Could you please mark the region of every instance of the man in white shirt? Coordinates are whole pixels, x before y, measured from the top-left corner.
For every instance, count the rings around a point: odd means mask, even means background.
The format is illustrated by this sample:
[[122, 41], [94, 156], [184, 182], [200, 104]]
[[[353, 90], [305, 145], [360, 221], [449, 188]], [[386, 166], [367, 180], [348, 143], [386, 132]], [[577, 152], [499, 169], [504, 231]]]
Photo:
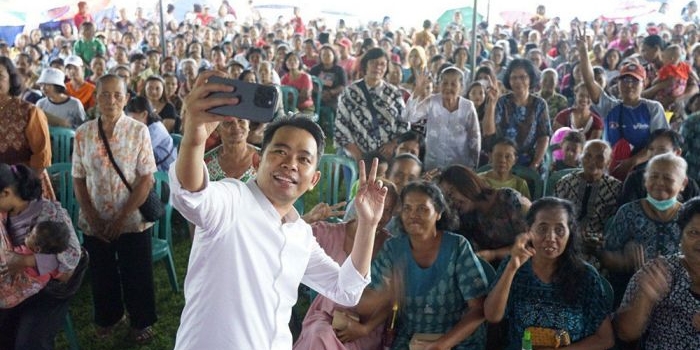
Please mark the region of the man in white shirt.
[[265, 132], [260, 155], [254, 155], [253, 164], [257, 171], [256, 179], [245, 183], [232, 179], [209, 183], [203, 160], [205, 141], [218, 123], [228, 118], [206, 112], [211, 108], [221, 105], [238, 103], [235, 98], [206, 98], [211, 92], [230, 92], [233, 88], [223, 85], [205, 83], [208, 77], [220, 73], [208, 72], [201, 75], [184, 103], [187, 117], [184, 123], [185, 131], [176, 165], [170, 171], [173, 204], [196, 228], [185, 284], [186, 301], [174, 349], [292, 349], [292, 337], [287, 325], [296, 300], [298, 284], [303, 283], [340, 304], [351, 306], [358, 302], [364, 288], [369, 282], [369, 269], [376, 227], [382, 213], [386, 189], [376, 178], [377, 159], [373, 162], [369, 177], [365, 175], [364, 163], [360, 163], [360, 190], [355, 200], [358, 217], [358, 226], [354, 246], [349, 258], [340, 266], [324, 253], [312, 235], [310, 226], [301, 220], [293, 205], [298, 198], [316, 185], [320, 177], [317, 166], [324, 147], [323, 132], [313, 121], [302, 117], [286, 118], [269, 125]]

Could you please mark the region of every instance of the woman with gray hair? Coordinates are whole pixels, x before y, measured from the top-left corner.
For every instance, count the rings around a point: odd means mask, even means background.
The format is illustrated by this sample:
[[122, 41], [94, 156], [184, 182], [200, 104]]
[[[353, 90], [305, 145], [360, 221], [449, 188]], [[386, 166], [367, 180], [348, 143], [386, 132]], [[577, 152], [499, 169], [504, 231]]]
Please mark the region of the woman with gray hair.
[[556, 87], [559, 81], [559, 76], [556, 70], [552, 68], [547, 68], [542, 71], [540, 75], [540, 84], [541, 90], [535, 95], [541, 97], [547, 102], [550, 121], [551, 120], [552, 122], [557, 114], [568, 107], [568, 101], [566, 97], [556, 91]]
[[677, 199], [678, 194], [687, 184], [686, 170], [688, 165], [684, 159], [672, 153], [666, 153], [652, 157], [647, 166], [644, 183], [647, 191], [647, 197], [621, 206], [605, 233], [604, 251], [601, 256], [601, 261], [611, 272], [611, 282], [615, 291], [616, 306], [618, 304], [632, 274], [640, 268], [645, 262], [662, 255], [670, 255], [678, 252], [680, 240], [680, 230], [677, 224], [678, 215], [681, 205]]

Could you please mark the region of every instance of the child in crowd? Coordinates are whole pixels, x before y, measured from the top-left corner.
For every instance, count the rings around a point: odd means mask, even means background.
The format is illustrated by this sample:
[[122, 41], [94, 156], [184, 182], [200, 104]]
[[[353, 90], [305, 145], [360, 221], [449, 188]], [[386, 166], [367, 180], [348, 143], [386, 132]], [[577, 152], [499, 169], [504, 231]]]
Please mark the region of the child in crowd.
[[576, 131], [571, 131], [562, 139], [560, 150], [563, 155], [563, 159], [556, 160], [552, 165], [551, 171], [556, 171], [574, 168], [581, 168], [580, 156], [584, 145], [586, 141], [585, 136], [583, 133]]
[[522, 195], [530, 199], [531, 197], [528, 185], [524, 179], [512, 174], [512, 170], [516, 163], [517, 157], [517, 146], [513, 140], [502, 138], [495, 142], [491, 152], [490, 163], [493, 169], [477, 174], [483, 179], [493, 188], [496, 189], [508, 187], [517, 191]]
[[646, 98], [652, 98], [661, 102], [666, 110], [670, 110], [675, 98], [679, 97], [685, 92], [687, 83], [690, 78], [694, 76], [695, 81], [699, 80], [689, 64], [683, 60], [683, 49], [678, 45], [673, 44], [667, 47], [662, 54], [663, 65], [650, 87], [643, 92], [642, 96]]
[[400, 135], [397, 139], [397, 146], [395, 150], [394, 156], [404, 153], [408, 153], [412, 154], [422, 160], [425, 145], [424, 144], [424, 136], [414, 130], [410, 130]]
[[[45, 221], [37, 224], [25, 239], [25, 245], [13, 247], [7, 235], [3, 232], [0, 244], [4, 251], [13, 251], [21, 255], [42, 254], [58, 254], [68, 249], [71, 231], [64, 222]], [[27, 267], [21, 273], [11, 274], [0, 272], [0, 308], [12, 308], [28, 298], [36, 294], [58, 273], [58, 269], [41, 275], [35, 267]]]

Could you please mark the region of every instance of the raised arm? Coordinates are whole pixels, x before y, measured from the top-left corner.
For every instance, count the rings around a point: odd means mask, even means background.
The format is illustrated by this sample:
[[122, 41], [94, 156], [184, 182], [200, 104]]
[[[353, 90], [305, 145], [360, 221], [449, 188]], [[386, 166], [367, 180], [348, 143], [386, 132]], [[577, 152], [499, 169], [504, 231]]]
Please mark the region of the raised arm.
[[202, 190], [204, 183], [203, 157], [205, 149], [205, 143], [210, 134], [216, 127], [220, 121], [224, 121], [230, 118], [210, 113], [206, 111], [214, 107], [230, 104], [237, 104], [238, 100], [234, 98], [219, 97], [215, 98], [206, 98], [210, 93], [219, 92], [233, 92], [233, 87], [221, 84], [207, 84], [207, 79], [214, 75], [224, 76], [222, 72], [209, 71], [203, 73], [197, 78], [194, 88], [185, 99], [183, 103], [183, 110], [187, 116], [184, 120], [184, 132], [175, 166], [178, 180], [184, 189], [193, 192]]
[[580, 28], [577, 27], [576, 44], [579, 54], [580, 65], [579, 65], [583, 80], [592, 102], [596, 105], [600, 100], [601, 94], [603, 94], [603, 89], [595, 82], [593, 70], [588, 55], [588, 48], [586, 40], [586, 29], [585, 26], [582, 32]]
[[521, 234], [517, 237], [511, 251], [511, 257], [502, 274], [496, 284], [488, 295], [484, 303], [484, 312], [486, 320], [492, 323], [500, 322], [504, 316], [513, 280], [518, 269], [529, 259], [535, 255], [535, 249], [529, 244], [533, 238], [529, 232]]
[[374, 158], [370, 171], [367, 176], [364, 161], [360, 161], [359, 166], [359, 189], [355, 199], [355, 206], [357, 214], [357, 229], [353, 246], [350, 256], [353, 264], [357, 271], [363, 276], [368, 276], [371, 261], [375, 238], [375, 234], [378, 223], [382, 215], [387, 188], [383, 186], [382, 181], [376, 178], [378, 163], [378, 159]]

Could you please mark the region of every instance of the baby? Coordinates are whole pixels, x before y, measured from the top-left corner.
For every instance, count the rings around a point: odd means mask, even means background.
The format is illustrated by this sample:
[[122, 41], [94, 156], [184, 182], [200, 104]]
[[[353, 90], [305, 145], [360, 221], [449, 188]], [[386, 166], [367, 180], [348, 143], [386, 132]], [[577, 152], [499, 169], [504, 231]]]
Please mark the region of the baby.
[[[45, 221], [37, 224], [25, 239], [25, 245], [14, 247], [13, 248], [6, 234], [2, 233], [2, 246], [3, 250], [12, 250], [16, 253], [23, 255], [39, 254], [58, 254], [68, 249], [71, 232], [67, 224], [61, 222]], [[4, 273], [0, 274], [0, 308], [12, 308], [28, 298], [36, 294], [48, 283], [50, 279], [58, 274], [58, 269], [41, 275], [36, 268], [25, 268], [23, 271], [13, 274]]]
[[688, 80], [692, 77], [697, 81], [697, 77], [688, 63], [682, 60], [683, 50], [680, 45], [670, 45], [663, 51], [662, 56], [663, 66], [659, 70], [656, 77], [649, 88], [644, 91], [642, 96], [646, 98], [652, 98], [661, 102], [666, 110], [670, 110], [675, 98], [681, 96], [685, 91]]

